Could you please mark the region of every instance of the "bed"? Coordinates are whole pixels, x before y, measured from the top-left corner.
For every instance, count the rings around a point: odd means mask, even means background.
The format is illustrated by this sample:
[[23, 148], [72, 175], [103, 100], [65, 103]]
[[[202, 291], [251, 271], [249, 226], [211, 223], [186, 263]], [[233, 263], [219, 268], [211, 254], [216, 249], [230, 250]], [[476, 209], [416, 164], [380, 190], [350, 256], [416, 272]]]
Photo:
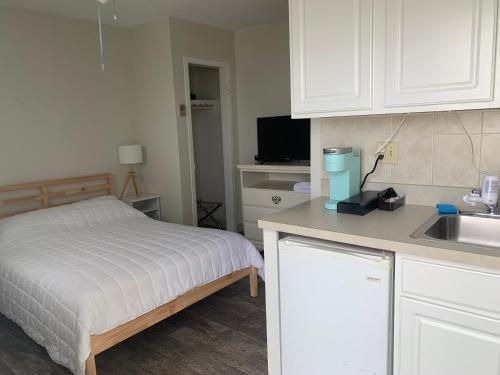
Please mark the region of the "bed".
[[[259, 253], [247, 239], [235, 233], [155, 221], [110, 195], [112, 188], [111, 174], [69, 179], [46, 181], [0, 188], [0, 194], [16, 194], [0, 201], [0, 207], [28, 206], [20, 214], [9, 210], [4, 218], [0, 219], [0, 312], [21, 326], [27, 334], [46, 349], [53, 360], [68, 368], [75, 374], [96, 375], [95, 356], [122, 341], [244, 277], [250, 277], [250, 294], [257, 296], [257, 274], [263, 275], [263, 260]], [[30, 191], [29, 195], [17, 195], [23, 191]]]

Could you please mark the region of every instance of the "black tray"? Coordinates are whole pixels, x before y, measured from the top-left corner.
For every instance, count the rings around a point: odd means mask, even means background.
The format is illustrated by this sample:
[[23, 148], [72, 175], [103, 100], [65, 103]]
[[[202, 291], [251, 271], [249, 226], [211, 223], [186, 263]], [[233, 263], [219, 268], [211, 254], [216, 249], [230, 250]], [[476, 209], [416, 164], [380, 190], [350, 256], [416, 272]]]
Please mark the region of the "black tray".
[[405, 204], [405, 196], [400, 196], [398, 200], [392, 201], [386, 201], [391, 198], [398, 197], [398, 195], [393, 188], [389, 188], [378, 193], [378, 209], [386, 211], [393, 211], [401, 207]]

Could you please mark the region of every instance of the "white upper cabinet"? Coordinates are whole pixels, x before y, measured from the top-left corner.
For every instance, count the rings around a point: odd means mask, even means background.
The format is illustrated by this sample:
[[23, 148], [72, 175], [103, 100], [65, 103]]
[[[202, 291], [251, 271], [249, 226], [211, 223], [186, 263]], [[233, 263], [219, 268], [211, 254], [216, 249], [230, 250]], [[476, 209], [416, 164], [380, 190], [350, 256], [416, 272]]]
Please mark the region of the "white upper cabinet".
[[386, 69], [386, 106], [430, 105], [437, 104], [493, 100], [496, 23], [496, 0], [387, 0]]
[[372, 0], [290, 0], [290, 24], [292, 72], [292, 105], [294, 114], [308, 114], [350, 109], [371, 109], [372, 35]]
[[498, 0], [289, 0], [290, 24], [292, 103], [293, 117], [322, 117], [388, 113], [451, 110], [500, 107], [500, 83], [495, 71], [500, 71], [496, 51], [498, 27]]

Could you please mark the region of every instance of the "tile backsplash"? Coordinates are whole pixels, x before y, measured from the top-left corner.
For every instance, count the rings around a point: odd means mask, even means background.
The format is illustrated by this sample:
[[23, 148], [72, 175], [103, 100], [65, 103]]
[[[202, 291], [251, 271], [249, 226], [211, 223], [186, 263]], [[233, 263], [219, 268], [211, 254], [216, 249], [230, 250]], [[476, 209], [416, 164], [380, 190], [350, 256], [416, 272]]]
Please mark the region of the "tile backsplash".
[[[475, 110], [471, 111], [411, 114], [393, 140], [399, 144], [399, 161], [397, 165], [379, 164], [377, 171], [368, 178], [367, 189], [380, 189], [387, 186], [392, 186], [402, 194], [406, 194], [408, 203], [416, 204], [433, 205], [438, 201], [460, 204], [463, 196], [472, 188], [480, 186], [484, 175], [481, 171], [485, 171], [489, 174], [500, 174], [500, 110]], [[325, 118], [321, 120], [321, 147], [344, 146], [354, 146], [361, 148], [361, 167], [363, 177], [374, 165], [377, 142], [384, 141], [397, 126], [404, 115], [384, 115], [376, 116]], [[322, 180], [322, 194], [328, 196], [328, 183], [327, 176], [323, 171]], [[459, 116], [471, 137], [474, 150], [473, 156], [471, 144], [456, 117], [455, 112]]]

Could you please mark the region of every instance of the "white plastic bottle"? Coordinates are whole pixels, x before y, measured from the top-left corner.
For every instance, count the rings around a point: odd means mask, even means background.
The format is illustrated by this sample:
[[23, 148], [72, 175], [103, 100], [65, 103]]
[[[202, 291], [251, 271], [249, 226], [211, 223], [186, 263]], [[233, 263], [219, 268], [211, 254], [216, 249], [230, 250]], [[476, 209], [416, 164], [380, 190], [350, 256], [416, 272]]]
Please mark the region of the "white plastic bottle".
[[485, 176], [483, 185], [482, 192], [483, 203], [489, 206], [496, 206], [498, 201], [500, 181], [500, 178], [497, 176]]

